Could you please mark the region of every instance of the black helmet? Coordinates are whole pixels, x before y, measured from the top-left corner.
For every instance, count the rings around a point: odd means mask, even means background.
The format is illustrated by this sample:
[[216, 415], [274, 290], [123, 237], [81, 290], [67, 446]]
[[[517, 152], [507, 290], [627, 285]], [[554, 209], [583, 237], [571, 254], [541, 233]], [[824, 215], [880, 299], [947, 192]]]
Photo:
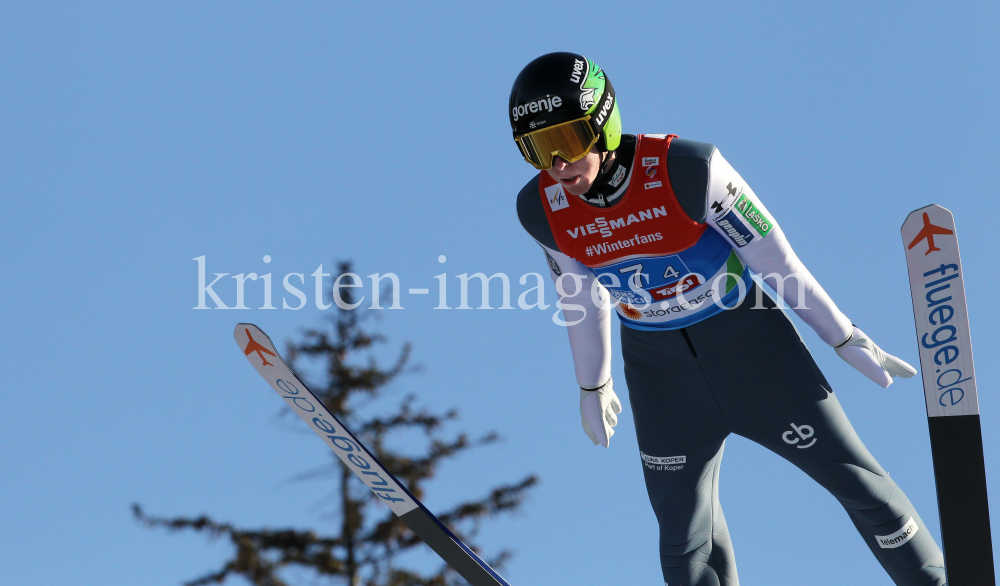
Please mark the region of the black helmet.
[[[513, 134], [527, 160], [538, 168], [538, 161], [532, 161], [531, 145], [525, 144], [526, 135], [562, 124], [586, 118], [599, 149], [610, 151], [617, 149], [621, 139], [621, 125], [619, 109], [612, 85], [601, 68], [580, 54], [558, 52], [544, 55], [530, 62], [520, 73], [514, 82], [509, 101], [509, 116]], [[552, 147], [547, 143], [544, 150]], [[541, 155], [551, 156], [554, 152]]]

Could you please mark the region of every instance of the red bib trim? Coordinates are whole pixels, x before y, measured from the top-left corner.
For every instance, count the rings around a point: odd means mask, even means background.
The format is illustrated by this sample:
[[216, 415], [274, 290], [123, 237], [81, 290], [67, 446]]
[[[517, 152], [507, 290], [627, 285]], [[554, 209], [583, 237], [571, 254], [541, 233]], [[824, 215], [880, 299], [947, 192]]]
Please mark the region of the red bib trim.
[[669, 146], [675, 135], [639, 135], [628, 187], [618, 203], [608, 208], [600, 208], [587, 203], [577, 196], [569, 194], [545, 171], [540, 172], [539, 189], [546, 215], [559, 250], [589, 267], [596, 268], [637, 256], [659, 256], [673, 254], [693, 246], [708, 226], [690, 219], [680, 206], [670, 184], [666, 162]]

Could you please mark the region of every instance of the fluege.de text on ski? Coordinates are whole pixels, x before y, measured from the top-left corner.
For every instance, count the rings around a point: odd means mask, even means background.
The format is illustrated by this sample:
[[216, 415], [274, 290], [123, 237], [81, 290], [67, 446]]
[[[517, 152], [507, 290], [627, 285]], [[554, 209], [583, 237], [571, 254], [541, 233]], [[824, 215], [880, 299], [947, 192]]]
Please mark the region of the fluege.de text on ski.
[[941, 368], [934, 369], [938, 374], [936, 381], [938, 395], [938, 403], [943, 407], [957, 406], [964, 398], [965, 392], [960, 385], [972, 378], [965, 377], [959, 368], [949, 367], [959, 359], [962, 353], [958, 343], [959, 333], [955, 323], [950, 323], [956, 312], [950, 303], [952, 299], [949, 282], [960, 276], [958, 264], [942, 264], [939, 268], [928, 271], [923, 274], [927, 282], [923, 285], [926, 290], [925, 297], [928, 310], [926, 330], [919, 338], [919, 343], [924, 348], [933, 351], [933, 363]]

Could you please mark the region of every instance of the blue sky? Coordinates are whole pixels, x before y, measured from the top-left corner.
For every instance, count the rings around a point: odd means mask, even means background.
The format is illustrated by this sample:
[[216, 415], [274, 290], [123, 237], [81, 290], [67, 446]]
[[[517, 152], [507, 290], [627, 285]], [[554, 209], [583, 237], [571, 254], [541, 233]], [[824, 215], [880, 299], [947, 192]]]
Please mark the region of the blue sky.
[[[523, 65], [546, 51], [575, 50], [602, 64], [617, 88], [625, 132], [670, 133], [716, 144], [769, 208], [806, 264], [843, 310], [887, 351], [918, 363], [899, 226], [911, 210], [934, 202], [953, 210], [961, 240], [992, 501], [1000, 503], [1000, 406], [996, 312], [989, 309], [997, 214], [987, 197], [996, 189], [998, 64], [997, 3], [765, 3], [426, 3], [29, 3], [0, 6], [0, 263], [5, 279], [0, 327], [6, 375], [0, 406], [0, 561], [10, 584], [177, 584], [216, 567], [228, 553], [227, 544], [140, 528], [130, 517], [131, 502], [163, 515], [210, 514], [240, 525], [328, 527], [321, 514], [324, 485], [287, 482], [293, 475], [328, 461], [323, 443], [274, 420], [281, 403], [238, 354], [230, 334], [236, 321], [254, 321], [280, 343], [324, 318], [312, 302], [301, 310], [197, 310], [197, 261], [204, 254], [209, 273], [273, 273], [279, 309], [282, 277], [353, 258], [360, 275], [395, 272], [405, 288], [432, 288], [431, 296], [403, 296], [403, 310], [385, 310], [378, 325], [394, 347], [411, 340], [423, 371], [398, 381], [388, 399], [415, 391], [426, 406], [461, 410], [460, 430], [498, 430], [506, 441], [446, 465], [425, 503], [434, 511], [534, 471], [543, 480], [519, 515], [484, 527], [480, 540], [489, 550], [508, 545], [519, 552], [504, 573], [512, 584], [660, 583], [655, 525], [644, 490], [617, 339], [614, 372], [625, 408], [610, 450], [594, 448], [579, 428], [578, 399], [565, 332], [551, 322], [551, 310], [436, 310], [436, 274], [544, 272], [544, 257], [516, 220], [513, 197], [533, 173], [511, 142], [505, 109], [511, 82]], [[785, 461], [740, 437], [728, 441], [720, 491], [743, 583], [890, 584], [835, 500]], [[882, 390], [840, 361], [811, 331], [802, 332], [865, 443], [915, 504], [933, 533], [939, 530], [922, 390], [916, 377]], [[247, 284], [247, 306], [264, 304], [259, 282]], [[219, 294], [231, 305], [236, 291], [227, 276]]]

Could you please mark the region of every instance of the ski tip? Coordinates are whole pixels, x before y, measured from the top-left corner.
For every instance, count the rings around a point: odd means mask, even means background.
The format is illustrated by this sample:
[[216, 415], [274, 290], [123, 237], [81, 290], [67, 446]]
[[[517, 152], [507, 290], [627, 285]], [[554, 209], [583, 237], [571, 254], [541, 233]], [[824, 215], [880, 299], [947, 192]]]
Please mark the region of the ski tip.
[[249, 323], [239, 323], [235, 326], [233, 334], [238, 343], [242, 339], [240, 334], [244, 334], [245, 338], [245, 331], [248, 327], [255, 331], [259, 330], [255, 324]]
[[950, 210], [937, 204], [931, 204], [912, 211], [908, 215], [904, 221], [900, 229], [902, 231], [911, 220], [913, 217], [922, 218], [923, 213], [927, 212], [938, 211], [945, 213], [953, 219], [953, 215]]
[[[272, 340], [256, 325], [248, 323], [238, 323], [234, 331], [234, 338], [238, 346], [255, 367], [262, 366], [274, 366], [275, 362], [281, 360]], [[255, 356], [261, 360], [258, 365], [253, 358]], [[272, 361], [267, 361], [270, 356]]]
[[234, 329], [233, 335], [235, 340], [242, 350], [246, 344], [247, 341], [255, 336], [266, 339], [270, 342], [270, 338], [257, 326], [251, 323], [237, 323]]

